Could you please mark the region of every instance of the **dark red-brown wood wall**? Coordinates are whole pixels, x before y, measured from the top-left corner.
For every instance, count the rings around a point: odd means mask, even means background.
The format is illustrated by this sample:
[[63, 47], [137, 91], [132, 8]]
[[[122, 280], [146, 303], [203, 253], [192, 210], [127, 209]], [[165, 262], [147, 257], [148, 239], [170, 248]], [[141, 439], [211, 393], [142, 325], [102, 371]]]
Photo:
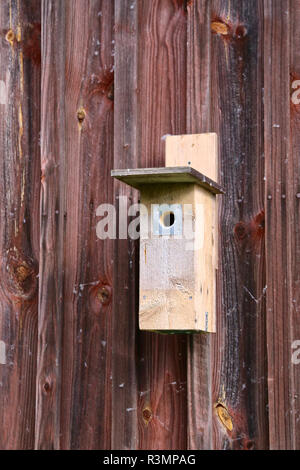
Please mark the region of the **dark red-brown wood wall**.
[[[4, 0], [0, 2], [0, 273], [0, 449], [300, 449], [300, 365], [291, 359], [297, 345], [300, 349], [300, 99], [292, 99], [300, 84], [300, 0]], [[101, 240], [96, 237], [97, 207], [103, 203], [113, 203], [118, 211], [126, 195], [129, 202], [138, 202], [138, 192], [111, 180], [111, 168], [164, 166], [164, 134], [183, 134], [216, 131], [219, 137], [219, 179], [227, 194], [220, 200], [219, 229], [218, 312], [217, 334], [183, 335], [161, 335], [138, 331], [138, 240]]]

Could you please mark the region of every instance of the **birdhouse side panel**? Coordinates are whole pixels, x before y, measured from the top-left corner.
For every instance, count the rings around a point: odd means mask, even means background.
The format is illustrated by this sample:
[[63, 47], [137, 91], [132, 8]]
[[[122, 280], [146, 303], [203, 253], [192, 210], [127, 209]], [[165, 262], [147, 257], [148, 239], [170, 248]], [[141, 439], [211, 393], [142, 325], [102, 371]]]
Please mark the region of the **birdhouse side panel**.
[[216, 213], [217, 207], [216, 200], [216, 196], [200, 187], [195, 187], [195, 209], [196, 233], [201, 233], [201, 224], [204, 229], [202, 243], [199, 242], [199, 235], [195, 242], [195, 288], [196, 296], [197, 324], [200, 330], [208, 332], [216, 332], [216, 280], [217, 258], [217, 241], [216, 224], [217, 218]]

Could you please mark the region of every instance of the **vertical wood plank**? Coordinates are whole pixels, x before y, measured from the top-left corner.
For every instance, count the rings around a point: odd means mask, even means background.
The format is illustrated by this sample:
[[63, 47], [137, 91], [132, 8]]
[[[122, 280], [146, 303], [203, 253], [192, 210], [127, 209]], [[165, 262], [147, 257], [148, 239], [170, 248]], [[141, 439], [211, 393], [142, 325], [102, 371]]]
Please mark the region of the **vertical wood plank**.
[[220, 290], [217, 334], [214, 339], [213, 374], [213, 429], [214, 449], [263, 449], [268, 447], [266, 339], [265, 316], [265, 296], [266, 290], [264, 236], [264, 158], [263, 135], [263, 54], [263, 4], [260, 0], [240, 1], [225, 1], [213, 0], [212, 5], [212, 85], [211, 89], [213, 130], [219, 134], [220, 150], [220, 183], [224, 186], [226, 193], [220, 204]]
[[40, 2], [36, 0], [25, 2], [14, 0], [0, 2], [0, 108], [1, 112], [0, 131], [0, 145], [1, 151], [0, 162], [0, 250], [1, 255], [0, 308], [0, 338], [1, 346], [0, 369], [0, 448], [8, 450], [15, 449], [32, 449], [34, 445], [36, 353], [37, 335], [38, 264], [39, 256], [39, 224], [40, 160], [39, 155], [40, 99]]
[[[292, 364], [290, 370], [290, 381], [291, 393], [290, 397], [291, 441], [291, 446], [294, 451], [300, 448], [300, 366], [299, 361], [300, 339], [300, 321], [299, 317], [300, 307], [300, 162], [299, 158], [300, 146], [300, 106], [293, 101], [290, 101], [291, 111], [290, 133], [291, 143], [290, 152], [288, 158], [288, 167], [286, 185], [286, 189], [289, 189], [287, 211], [290, 220], [287, 224], [288, 232], [288, 257], [289, 271], [288, 284], [290, 328], [290, 339], [292, 342], [292, 353], [296, 355], [296, 360], [292, 355]], [[290, 24], [290, 76], [292, 87], [291, 93], [294, 91], [294, 80], [300, 79], [300, 51], [299, 47], [300, 33], [299, 27], [300, 15], [300, 4], [295, 0], [290, 1], [290, 14], [287, 5], [284, 12]], [[284, 370], [289, 370], [290, 363], [288, 362]]]
[[[112, 341], [112, 445], [112, 449], [137, 449], [137, 397], [136, 354], [137, 302], [137, 284], [138, 242], [128, 239], [126, 233], [120, 232], [120, 217], [127, 222], [127, 213], [120, 215], [127, 201], [128, 206], [137, 201], [137, 192], [116, 181], [114, 189], [114, 195], [118, 221], [117, 226], [119, 239], [115, 241], [114, 258], [114, 295], [112, 327], [113, 334]], [[114, 94], [115, 98], [114, 117], [114, 168], [133, 168], [138, 165], [136, 147], [137, 109], [137, 4], [131, 0], [115, 0], [115, 85]]]
[[112, 265], [113, 251], [112, 240], [98, 240], [96, 233], [96, 209], [101, 203], [113, 203], [113, 182], [110, 175], [113, 164], [113, 104], [114, 58], [113, 29], [114, 7], [113, 2], [105, 0], [78, 0], [74, 2], [66, 2], [65, 78], [66, 154], [66, 188], [73, 189], [66, 192], [65, 223], [64, 293], [63, 369], [62, 374], [61, 447], [75, 449], [108, 449], [111, 444], [111, 326], [112, 301]]
[[[210, 94], [211, 88], [210, 80], [211, 76], [211, 33], [210, 29], [211, 5], [211, 0], [202, 0], [195, 2], [189, 2], [187, 9], [187, 19], [188, 23], [187, 34], [187, 133], [193, 133], [210, 132], [211, 128], [210, 116], [211, 110]], [[212, 449], [212, 397], [211, 374], [211, 349], [212, 341], [211, 334], [202, 334], [190, 336], [188, 344], [188, 374], [187, 378], [188, 390], [187, 402], [188, 422], [188, 449]]]
[[[111, 436], [111, 322], [112, 288], [112, 242], [97, 239], [96, 232], [97, 219], [96, 210], [100, 204], [112, 202], [112, 181], [110, 177], [113, 153], [113, 4], [105, 0], [78, 1], [74, 2], [43, 2], [43, 106], [42, 161], [45, 168], [43, 185], [42, 210], [42, 262], [40, 320], [41, 339], [39, 361], [39, 379], [40, 395], [37, 437], [37, 448], [88, 449], [110, 448]], [[54, 121], [49, 121], [49, 115], [55, 117]]]
[[211, 107], [210, 93], [211, 91], [211, 71], [210, 67], [211, 59], [211, 32], [210, 28], [211, 10], [211, 2], [207, 0], [196, 1], [188, 2], [187, 7], [187, 133], [194, 134], [204, 132], [210, 132], [211, 124], [210, 125]]
[[299, 449], [299, 400], [300, 384], [299, 365], [293, 361], [294, 345], [300, 338], [299, 305], [299, 153], [299, 104], [297, 100], [297, 82], [295, 87], [295, 82], [300, 76], [300, 67], [298, 46], [299, 36], [298, 24], [300, 17], [299, 3], [295, 1], [265, 1], [265, 134], [266, 202], [267, 222], [266, 226], [267, 282], [267, 325], [269, 394], [270, 448], [275, 449]]
[[[165, 143], [163, 136], [167, 134], [186, 134], [186, 53], [187, 31], [186, 2], [181, 0], [154, 0], [150, 2], [137, 1], [139, 30], [138, 39], [138, 126], [137, 131], [139, 167], [165, 166]], [[169, 336], [146, 332], [140, 332], [138, 338], [138, 389], [139, 449], [185, 449], [187, 445], [186, 374], [186, 350], [187, 338], [183, 335]]]
[[41, 168], [42, 169], [40, 259], [39, 290], [38, 346], [37, 367], [37, 391], [35, 445], [36, 449], [58, 449], [60, 437], [61, 351], [63, 296], [63, 240], [65, 203], [64, 198], [65, 164], [65, 128], [64, 95], [65, 88], [64, 73], [64, 42], [65, 10], [64, 3], [51, 0], [42, 2], [42, 78], [41, 87], [42, 91], [41, 102]]

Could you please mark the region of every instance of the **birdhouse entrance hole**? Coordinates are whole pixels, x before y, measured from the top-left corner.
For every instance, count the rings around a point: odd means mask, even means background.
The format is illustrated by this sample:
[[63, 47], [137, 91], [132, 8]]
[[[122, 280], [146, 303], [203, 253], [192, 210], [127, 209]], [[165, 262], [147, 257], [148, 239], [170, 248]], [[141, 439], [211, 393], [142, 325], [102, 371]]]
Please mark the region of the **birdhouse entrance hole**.
[[160, 222], [164, 227], [168, 228], [173, 226], [175, 222], [175, 216], [174, 212], [170, 211], [166, 211], [161, 215]]

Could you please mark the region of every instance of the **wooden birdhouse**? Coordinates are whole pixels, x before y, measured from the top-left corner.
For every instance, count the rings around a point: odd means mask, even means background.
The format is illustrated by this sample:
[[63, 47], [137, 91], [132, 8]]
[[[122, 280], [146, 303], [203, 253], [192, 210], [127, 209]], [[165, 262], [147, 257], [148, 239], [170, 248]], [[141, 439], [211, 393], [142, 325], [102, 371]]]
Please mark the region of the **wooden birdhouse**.
[[140, 274], [139, 297], [139, 326], [141, 330], [147, 330], [165, 332], [216, 332], [216, 278], [218, 242], [217, 237], [217, 202], [216, 195], [223, 192], [217, 182], [217, 135], [213, 133], [204, 134], [173, 136], [166, 136], [166, 167], [113, 170], [111, 175], [140, 191]]

